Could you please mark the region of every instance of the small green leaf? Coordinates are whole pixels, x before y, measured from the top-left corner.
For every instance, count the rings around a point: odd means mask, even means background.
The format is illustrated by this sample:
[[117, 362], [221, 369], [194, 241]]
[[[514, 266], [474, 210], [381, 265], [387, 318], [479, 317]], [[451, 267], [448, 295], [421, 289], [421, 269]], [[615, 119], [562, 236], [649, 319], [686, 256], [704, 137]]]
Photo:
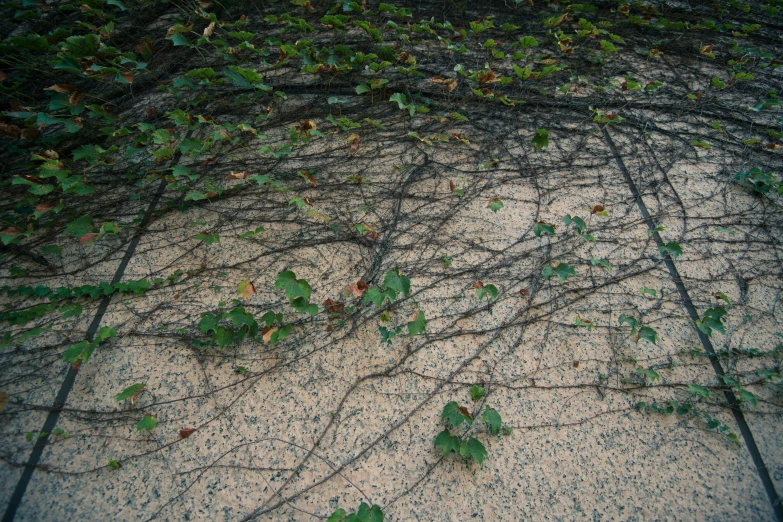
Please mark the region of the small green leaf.
[[118, 461], [114, 460], [109, 460], [108, 462], [108, 466], [114, 469], [119, 469], [121, 468], [121, 464]]
[[545, 265], [542, 271], [542, 275], [547, 279], [551, 278], [552, 276], [556, 274], [560, 282], [564, 282], [571, 276], [575, 276], [576, 274], [575, 270], [567, 264], [561, 262], [554, 268], [550, 265]]
[[711, 395], [710, 391], [706, 388], [702, 386], [694, 384], [690, 384], [688, 387], [691, 394], [695, 396], [699, 396], [704, 398], [709, 399]]
[[410, 294], [410, 287], [411, 283], [409, 278], [405, 276], [402, 276], [398, 270], [389, 270], [385, 275], [383, 283], [383, 287], [392, 289], [406, 297]]
[[119, 402], [127, 399], [137, 395], [144, 391], [146, 388], [146, 384], [142, 383], [138, 383], [132, 385], [125, 388], [122, 392], [115, 396], [115, 400]]
[[408, 336], [411, 336], [423, 333], [426, 327], [426, 321], [425, 316], [423, 311], [419, 310], [415, 314], [414, 318], [407, 323], [408, 332]]
[[481, 442], [474, 438], [470, 438], [467, 440], [461, 442], [459, 452], [463, 458], [471, 458], [481, 465], [488, 454], [485, 448]]
[[494, 436], [499, 434], [502, 423], [501, 417], [498, 412], [494, 409], [487, 406], [484, 411], [482, 415], [482, 420], [488, 427], [490, 431]]
[[619, 318], [619, 323], [621, 324], [625, 323], [631, 326], [631, 335], [634, 336], [636, 335], [638, 326], [638, 322], [635, 317], [631, 316], [627, 316], [623, 313]]
[[470, 395], [472, 400], [474, 401], [478, 401], [482, 399], [484, 397], [485, 393], [485, 388], [475, 385], [470, 388]]
[[654, 329], [645, 326], [640, 328], [638, 334], [638, 338], [647, 340], [653, 344], [657, 344], [658, 334]]
[[444, 430], [435, 437], [434, 446], [442, 449], [444, 455], [452, 452], [458, 453], [459, 451], [460, 442], [458, 437], [450, 434], [448, 430]]
[[758, 405], [758, 397], [754, 394], [748, 390], [742, 389], [739, 393], [741, 400], [748, 402], [754, 406]]
[[505, 206], [504, 205], [502, 201], [498, 198], [492, 198], [489, 203], [488, 206], [492, 211], [496, 213], [501, 209]]
[[156, 427], [158, 422], [154, 416], [149, 415], [145, 415], [137, 424], [137, 431], [146, 430], [150, 431]]
[[669, 254], [673, 259], [675, 259], [682, 255], [682, 249], [679, 244], [672, 242], [664, 243], [659, 246], [659, 250], [661, 255], [665, 255]]
[[491, 301], [492, 300], [496, 299], [499, 293], [497, 287], [491, 284], [488, 284], [476, 289], [476, 294], [480, 301], [482, 301], [484, 297], [488, 295]]
[[592, 266], [601, 267], [608, 271], [612, 271], [613, 269], [612, 265], [605, 259], [603, 258], [597, 258], [593, 257], [589, 260]]
[[219, 326], [215, 330], [212, 339], [213, 341], [217, 341], [219, 349], [222, 350], [229, 344], [234, 341], [235, 334], [234, 330], [230, 328]]
[[544, 234], [555, 236], [555, 226], [549, 223], [539, 221], [535, 221], [533, 227], [533, 231], [536, 237], [539, 237]]
[[445, 405], [441, 414], [441, 419], [445, 420], [455, 427], [459, 427], [463, 422], [467, 422], [471, 426], [474, 420], [467, 413], [467, 409], [463, 408], [455, 401], [451, 401]]
[[657, 297], [657, 291], [653, 289], [645, 287], [640, 290], [641, 295], [647, 295], [654, 298]]
[[549, 132], [544, 129], [536, 129], [536, 133], [532, 139], [531, 142], [535, 145], [536, 151], [540, 151], [548, 146], [549, 142]]
[[212, 234], [198, 233], [194, 238], [198, 240], [203, 241], [209, 245], [220, 242], [219, 234]]

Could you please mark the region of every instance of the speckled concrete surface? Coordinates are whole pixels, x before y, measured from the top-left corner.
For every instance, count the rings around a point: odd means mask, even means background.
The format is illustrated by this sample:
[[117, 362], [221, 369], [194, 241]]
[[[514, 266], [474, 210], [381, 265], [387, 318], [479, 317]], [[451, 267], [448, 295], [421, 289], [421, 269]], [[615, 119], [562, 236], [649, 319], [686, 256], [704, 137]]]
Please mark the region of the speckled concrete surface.
[[[698, 337], [605, 141], [592, 125], [565, 126], [552, 134], [553, 150], [533, 155], [512, 133], [500, 147], [505, 157], [498, 170], [478, 170], [474, 159], [486, 145], [475, 128], [468, 153], [413, 150], [385, 161], [330, 166], [318, 180], [326, 184], [358, 169], [374, 182], [362, 189], [376, 197], [405, 174], [394, 166], [430, 163], [468, 171], [454, 181], [484, 194], [462, 206], [449, 190], [448, 180], [435, 174], [412, 183], [401, 207], [405, 227], [383, 230], [394, 204], [381, 205], [361, 218], [395, 237], [380, 272], [396, 267], [411, 274], [412, 295], [392, 311], [396, 322], [420, 308], [427, 316], [427, 335], [379, 345], [376, 310], [348, 299], [360, 312], [350, 322], [328, 331], [325, 313], [313, 319], [290, 311], [295, 333], [275, 347], [249, 341], [220, 350], [192, 345], [198, 316], [236, 297], [237, 283], [251, 279], [258, 291], [244, 305], [255, 313], [286, 306], [273, 287], [275, 275], [286, 267], [312, 282], [314, 303], [340, 298], [342, 289], [368, 273], [369, 250], [351, 243], [312, 244], [286, 250], [287, 238], [303, 234], [295, 222], [269, 223], [253, 194], [161, 218], [143, 235], [125, 278], [165, 276], [177, 269], [192, 271], [179, 286], [164, 286], [141, 296], [115, 296], [102, 323], [120, 332], [83, 365], [58, 426], [71, 435], [47, 446], [17, 515], [18, 521], [84, 519], [238, 520], [252, 513], [260, 520], [308, 520], [366, 501], [383, 505], [388, 520], [775, 520], [749, 453], [694, 417], [637, 412], [636, 402], [693, 401], [686, 384], [719, 385], [707, 358], [683, 353], [700, 347]], [[717, 183], [710, 158], [676, 157], [663, 184], [660, 171], [636, 160], [637, 136], [612, 134], [667, 239], [683, 244], [683, 256], [675, 262], [700, 310], [714, 305], [713, 292], [725, 292], [734, 302], [726, 336], [716, 336], [716, 349], [753, 346], [768, 352], [776, 348], [780, 317], [776, 281], [759, 278], [746, 285], [723, 276], [752, 274], [755, 262], [776, 262], [781, 252], [767, 247], [751, 252], [719, 240], [713, 231], [728, 208], [747, 216], [748, 228], [734, 227], [739, 240], [752, 233], [759, 200], [730, 183]], [[490, 454], [482, 466], [439, 455], [432, 441], [441, 428], [440, 409], [452, 399], [480, 411], [467, 392], [472, 383], [487, 387], [486, 403], [497, 409], [512, 433], [498, 437], [474, 427]], [[783, 479], [780, 418], [773, 406], [780, 400], [778, 387], [751, 386], [763, 400], [746, 415], [779, 490]], [[44, 412], [28, 411], [3, 426], [3, 451], [22, 463], [31, 446], [23, 434], [41, 426]], [[26, 403], [49, 404], [58, 387], [63, 366], [54, 363], [39, 383], [30, 382]], [[333, 201], [310, 188], [303, 193], [338, 224], [341, 206], [359, 207], [369, 196], [358, 192]], [[604, 204], [610, 217], [591, 216], [593, 243], [584, 241], [561, 224], [564, 213], [587, 217], [593, 205]], [[658, 344], [630, 339], [629, 328], [618, 323], [619, 314], [633, 314], [659, 333]], [[539, 277], [544, 263], [568, 260], [580, 275], [563, 283]], [[476, 276], [501, 290], [493, 305], [480, 308], [471, 285]], [[137, 381], [148, 385], [134, 405], [115, 402], [112, 396]], [[732, 416], [715, 402], [696, 404], [738, 434]], [[6, 503], [20, 470], [5, 465], [0, 493]], [[533, 218], [557, 224], [556, 237], [534, 237]], [[203, 230], [221, 233], [221, 244], [207, 247], [191, 237]], [[134, 428], [143, 413], [157, 416], [158, 426], [150, 433]], [[661, 379], [648, 387], [634, 370], [655, 368]], [[249, 242], [230, 238], [261, 224], [267, 229]], [[88, 309], [80, 320], [66, 326], [76, 339], [91, 317]], [[488, 197], [502, 197], [505, 207], [496, 214], [486, 208]], [[743, 358], [737, 371], [747, 375], [762, 364]], [[608, 259], [612, 272], [589, 264], [590, 257]], [[289, 194], [268, 194], [270, 203], [285, 205]], [[593, 322], [594, 330], [575, 326], [576, 316]], [[541, 157], [561, 165], [539, 172]], [[451, 268], [437, 262], [443, 250], [452, 258]], [[190, 427], [198, 431], [181, 440], [179, 430]], [[327, 229], [318, 219], [306, 218], [314, 229]], [[118, 471], [105, 466], [110, 459], [123, 463]], [[644, 287], [656, 290], [655, 297], [639, 293]], [[448, 219], [433, 221], [452, 205]], [[569, 180], [578, 168], [579, 183]]]

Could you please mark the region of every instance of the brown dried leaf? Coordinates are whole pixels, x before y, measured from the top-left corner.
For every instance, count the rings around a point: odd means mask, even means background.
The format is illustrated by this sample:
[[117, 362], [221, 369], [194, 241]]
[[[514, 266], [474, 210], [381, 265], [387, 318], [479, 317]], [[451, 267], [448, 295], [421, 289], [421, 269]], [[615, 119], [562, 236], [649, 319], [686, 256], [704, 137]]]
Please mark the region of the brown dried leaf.
[[204, 30], [203, 32], [203, 36], [208, 38], [212, 36], [214, 32], [215, 27], [215, 23], [213, 20]]
[[351, 152], [354, 153], [358, 151], [360, 147], [361, 137], [356, 134], [353, 134], [349, 135], [346, 141], [351, 145]]
[[344, 309], [344, 304], [341, 302], [336, 302], [331, 299], [327, 299], [323, 304], [327, 311], [331, 313], [341, 313]]
[[31, 128], [26, 128], [21, 131], [21, 136], [20, 134], [22, 140], [32, 141], [36, 139], [40, 136], [40, 132], [38, 130]]
[[48, 160], [55, 160], [59, 159], [59, 154], [55, 151], [50, 149], [40, 153], [38, 155]]
[[134, 79], [133, 75], [129, 72], [123, 72], [122, 71], [121, 76], [125, 81], [129, 83], [133, 83]]
[[21, 130], [18, 126], [14, 125], [4, 124], [6, 123], [0, 123], [0, 133], [10, 136], [17, 139], [21, 138]]
[[485, 84], [497, 82], [499, 81], [496, 76], [494, 71], [489, 70], [482, 73], [478, 74], [477, 78], [480, 84]]
[[245, 299], [249, 299], [252, 295], [256, 293], [256, 289], [253, 282], [248, 282], [244, 287], [242, 291], [242, 297]]
[[454, 182], [450, 178], [449, 182], [449, 186], [450, 190], [452, 193], [456, 190], [456, 186]]
[[239, 172], [235, 172], [232, 170], [226, 177], [227, 180], [232, 180], [245, 179], [250, 175], [250, 171], [249, 169], [244, 171]]
[[766, 145], [766, 148], [773, 150], [783, 150], [783, 145], [779, 145], [771, 142]]
[[358, 297], [361, 297], [363, 293], [369, 289], [369, 286], [362, 280], [360, 280], [356, 283], [352, 284], [347, 287], [344, 293], [347, 295], [351, 293]]
[[482, 281], [478, 280], [475, 280], [471, 286], [472, 289], [479, 289], [484, 287], [484, 285]]
[[605, 211], [605, 207], [603, 205], [597, 204], [599, 205], [595, 205], [591, 210], [591, 214], [593, 214], [594, 215], [599, 213]]
[[7, 78], [7, 75], [2, 71], [0, 71], [0, 82], [4, 82]]
[[79, 243], [81, 245], [86, 243], [90, 243], [94, 242], [97, 238], [98, 237], [98, 233], [87, 233], [80, 238]]
[[0, 232], [0, 234], [5, 235], [16, 235], [18, 234], [22, 231], [14, 227], [9, 227]]
[[145, 111], [148, 117], [152, 118], [156, 117], [157, 113], [156, 109], [150, 106], [145, 107]]
[[187, 427], [179, 430], [179, 435], [181, 439], [183, 439], [187, 438], [196, 431], [196, 429], [191, 427]]
[[408, 323], [416, 321], [416, 320], [421, 312], [421, 310], [416, 310], [410, 315], [406, 322], [408, 322]]
[[69, 98], [70, 105], [75, 107], [79, 105], [84, 97], [85, 93], [84, 91], [75, 91]]
[[35, 207], [35, 211], [41, 214], [53, 209], [55, 207], [53, 204], [47, 203], [40, 203]]
[[470, 419], [472, 419], [472, 416], [471, 416], [469, 411], [465, 406], [461, 406], [459, 409], [460, 413], [466, 417]]
[[262, 331], [262, 339], [265, 344], [268, 344], [271, 340], [272, 335], [278, 330], [278, 327], [264, 327]]
[[77, 91], [79, 89], [75, 85], [69, 84], [55, 84], [43, 90], [47, 90], [56, 92], [61, 93], [69, 93]]
[[2, 412], [8, 401], [8, 395], [5, 391], [0, 391], [0, 412]]
[[309, 120], [302, 120], [296, 127], [300, 133], [308, 133], [313, 130], [317, 130], [317, 125], [313, 121]]

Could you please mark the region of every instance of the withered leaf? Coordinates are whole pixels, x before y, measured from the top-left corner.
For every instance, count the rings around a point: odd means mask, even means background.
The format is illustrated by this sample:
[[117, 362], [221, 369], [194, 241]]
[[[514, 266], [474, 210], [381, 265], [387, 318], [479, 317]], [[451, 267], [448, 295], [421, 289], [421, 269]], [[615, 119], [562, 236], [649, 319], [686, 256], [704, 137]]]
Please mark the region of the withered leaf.
[[449, 186], [450, 190], [452, 193], [456, 190], [456, 186], [454, 182], [450, 178], [449, 182]]
[[226, 177], [227, 180], [232, 180], [245, 179], [250, 175], [250, 171], [249, 169], [244, 171], [239, 172], [235, 172], [232, 170]]
[[98, 237], [98, 233], [87, 233], [80, 237], [79, 244], [81, 245], [86, 243], [90, 243], [94, 242], [97, 238]]
[[605, 211], [605, 207], [603, 205], [597, 204], [591, 210], [591, 214], [593, 214], [594, 215], [599, 213]]
[[20, 135], [22, 140], [32, 141], [36, 139], [40, 136], [40, 132], [38, 130], [31, 128], [26, 128], [22, 130]]
[[4, 124], [6, 123], [0, 123], [0, 132], [4, 134], [12, 137], [18, 139], [21, 137], [21, 130], [18, 126], [14, 125]]
[[344, 304], [341, 302], [336, 302], [331, 299], [327, 299], [323, 304], [327, 311], [331, 313], [341, 313], [344, 309]]
[[278, 330], [278, 327], [264, 327], [262, 331], [262, 337], [264, 344], [268, 344], [271, 340], [272, 335]]
[[472, 417], [470, 414], [469, 410], [464, 406], [460, 406], [459, 410], [461, 414], [470, 419], [472, 419]]
[[61, 93], [69, 93], [77, 91], [79, 89], [75, 85], [69, 84], [55, 84], [43, 90], [47, 90], [56, 92]]
[[212, 36], [214, 32], [215, 27], [215, 23], [213, 20], [204, 30], [203, 32], [203, 36], [208, 38]]
[[489, 70], [478, 74], [477, 78], [480, 84], [484, 84], [498, 82], [496, 75], [493, 70]]
[[472, 289], [479, 289], [484, 287], [484, 285], [482, 281], [478, 280], [475, 280], [471, 286]]
[[360, 146], [361, 138], [356, 134], [353, 134], [349, 135], [346, 141], [351, 145], [351, 152], [355, 153], [359, 150]]
[[187, 428], [180, 429], [179, 432], [180, 438], [183, 439], [187, 438], [196, 431], [196, 429], [191, 427], [185, 427]]

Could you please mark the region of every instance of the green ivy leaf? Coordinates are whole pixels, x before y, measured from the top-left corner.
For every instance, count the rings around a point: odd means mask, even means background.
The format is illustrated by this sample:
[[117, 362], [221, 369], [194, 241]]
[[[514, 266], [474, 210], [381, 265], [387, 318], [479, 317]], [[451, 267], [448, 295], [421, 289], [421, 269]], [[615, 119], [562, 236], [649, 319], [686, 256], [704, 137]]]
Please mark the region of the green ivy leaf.
[[109, 460], [108, 462], [108, 466], [114, 469], [119, 469], [121, 468], [121, 464], [118, 461], [114, 460]]
[[218, 234], [210, 234], [200, 233], [195, 236], [196, 240], [204, 241], [207, 245], [211, 245], [215, 243], [219, 243], [220, 239]]
[[234, 340], [235, 334], [234, 329], [225, 327], [219, 326], [215, 330], [212, 339], [213, 341], [217, 341], [219, 349], [222, 350], [229, 344]]
[[409, 278], [405, 276], [401, 276], [399, 270], [388, 270], [384, 277], [383, 286], [386, 288], [390, 288], [407, 297], [410, 292], [410, 287], [411, 283]]
[[491, 284], [488, 284], [476, 289], [476, 294], [481, 302], [485, 296], [489, 295], [490, 299], [496, 299], [499, 293], [497, 287]]
[[536, 132], [534, 136], [531, 141], [535, 145], [536, 151], [540, 151], [548, 146], [549, 142], [549, 132], [544, 129], [536, 129]]
[[201, 334], [207, 334], [211, 330], [216, 330], [218, 325], [218, 317], [212, 314], [205, 314], [201, 319], [198, 326]]
[[544, 234], [555, 236], [555, 226], [549, 223], [539, 221], [535, 221], [533, 227], [533, 231], [536, 237], [540, 237], [543, 233]]
[[723, 319], [727, 314], [726, 310], [722, 307], [716, 307], [706, 310], [703, 317], [700, 321], [695, 321], [699, 330], [709, 337], [711, 337], [713, 331], [717, 331], [720, 333], [725, 335], [726, 331], [725, 326], [723, 323]]
[[499, 414], [496, 410], [487, 406], [484, 411], [482, 415], [482, 420], [488, 427], [490, 431], [493, 435], [499, 435], [502, 424], [501, 416]]
[[754, 394], [748, 390], [742, 389], [739, 393], [741, 400], [748, 402], [754, 406], [758, 405], [758, 397]]
[[474, 401], [478, 401], [482, 399], [484, 397], [485, 393], [485, 388], [475, 385], [470, 388], [470, 395], [472, 400]]
[[545, 265], [542, 271], [542, 275], [547, 279], [551, 278], [552, 276], [556, 274], [560, 282], [564, 282], [571, 276], [576, 276], [576, 272], [572, 267], [565, 263], [560, 262], [554, 269], [551, 265]]
[[657, 291], [653, 289], [645, 287], [640, 290], [641, 295], [647, 295], [654, 298], [657, 297]]
[[707, 388], [700, 385], [690, 384], [688, 387], [691, 394], [695, 396], [699, 396], [704, 398], [709, 399], [711, 395], [710, 391]]
[[119, 402], [127, 399], [137, 395], [144, 391], [146, 388], [146, 384], [142, 383], [138, 383], [132, 385], [125, 388], [122, 392], [115, 396], [115, 400]]
[[453, 451], [454, 453], [459, 453], [460, 442], [458, 437], [450, 434], [448, 430], [444, 430], [435, 437], [434, 446], [442, 449], [444, 456]]
[[468, 438], [470, 439], [461, 442], [459, 453], [464, 458], [471, 458], [481, 465], [488, 454], [485, 448], [481, 442], [474, 438]]
[[149, 415], [145, 415], [137, 424], [137, 431], [146, 430], [150, 431], [156, 427], [158, 422], [154, 416]]
[[593, 257], [589, 260], [592, 266], [601, 267], [608, 271], [612, 271], [613, 269], [612, 265], [604, 258], [597, 258]]
[[653, 329], [645, 326], [640, 328], [638, 334], [638, 338], [647, 340], [653, 344], [657, 344], [658, 336], [657, 332]]
[[679, 244], [672, 242], [660, 244], [659, 249], [661, 255], [665, 255], [669, 254], [673, 259], [677, 259], [678, 257], [682, 255], [682, 249]]
[[489, 203], [488, 206], [492, 211], [496, 213], [501, 209], [505, 206], [504, 205], [502, 201], [498, 198], [492, 198]]
[[445, 420], [455, 427], [459, 427], [464, 422], [466, 422], [472, 426], [473, 420], [467, 412], [467, 408], [461, 408], [459, 404], [455, 401], [451, 401], [445, 405], [441, 414], [441, 419]]
[[426, 321], [425, 316], [423, 311], [419, 310], [415, 314], [414, 319], [407, 323], [408, 332], [408, 336], [412, 336], [423, 333], [426, 327]]
[[275, 282], [275, 290], [279, 290], [284, 289], [286, 294], [287, 299], [291, 302], [299, 297], [303, 298], [305, 302], [309, 301], [311, 293], [311, 288], [308, 282], [304, 279], [297, 279], [295, 273], [291, 271], [284, 271], [279, 273]]

